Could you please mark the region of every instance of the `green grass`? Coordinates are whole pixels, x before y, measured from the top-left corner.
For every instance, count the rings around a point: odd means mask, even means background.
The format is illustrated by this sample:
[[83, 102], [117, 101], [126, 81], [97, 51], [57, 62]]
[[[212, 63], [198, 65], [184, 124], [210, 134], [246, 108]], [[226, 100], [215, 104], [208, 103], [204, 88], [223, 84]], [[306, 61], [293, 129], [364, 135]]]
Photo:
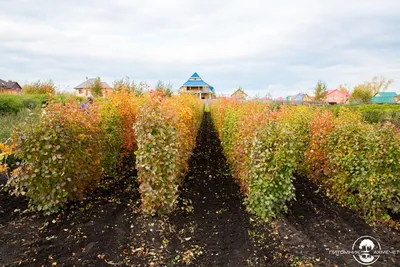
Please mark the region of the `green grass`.
[[41, 107], [47, 100], [47, 96], [45, 95], [32, 95], [24, 94], [20, 95], [4, 94], [0, 94], [0, 115], [5, 114], [10, 114], [14, 113], [15, 114], [22, 110], [26, 108], [35, 109], [33, 108]]
[[5, 142], [11, 135], [13, 130], [17, 125], [25, 120], [28, 116], [32, 116], [34, 118], [38, 120], [39, 116], [40, 108], [36, 108], [32, 110], [26, 109], [21, 110], [17, 113], [13, 113], [0, 115], [0, 142]]

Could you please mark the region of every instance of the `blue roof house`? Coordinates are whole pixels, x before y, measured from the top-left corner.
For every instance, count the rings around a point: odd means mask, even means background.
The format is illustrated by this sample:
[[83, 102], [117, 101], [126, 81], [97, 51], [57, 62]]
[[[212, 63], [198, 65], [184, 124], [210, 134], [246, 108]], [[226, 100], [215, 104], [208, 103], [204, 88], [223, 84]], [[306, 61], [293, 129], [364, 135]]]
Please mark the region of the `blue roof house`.
[[216, 98], [215, 94], [215, 90], [214, 87], [203, 81], [201, 77], [195, 72], [189, 79], [189, 80], [182, 85], [179, 91], [181, 93], [187, 93], [192, 94], [197, 96], [201, 99], [212, 99]]

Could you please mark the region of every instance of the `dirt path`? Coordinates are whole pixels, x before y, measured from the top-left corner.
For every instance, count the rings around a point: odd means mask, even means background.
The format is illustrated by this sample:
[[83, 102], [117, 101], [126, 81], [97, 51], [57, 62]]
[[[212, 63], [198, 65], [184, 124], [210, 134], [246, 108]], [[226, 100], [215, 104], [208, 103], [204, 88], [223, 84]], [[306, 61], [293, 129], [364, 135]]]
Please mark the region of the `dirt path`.
[[351, 250], [353, 244], [359, 237], [368, 235], [378, 239], [381, 245], [383, 250], [398, 250], [399, 254], [381, 256], [379, 260], [371, 266], [400, 266], [400, 237], [399, 232], [385, 225], [377, 224], [374, 228], [367, 224], [364, 219], [360, 218], [358, 214], [339, 205], [319, 192], [317, 187], [304, 178], [297, 178], [295, 182], [296, 194], [296, 201], [292, 201], [289, 213], [277, 220], [278, 230], [283, 245], [289, 254], [300, 256], [304, 259], [308, 259], [317, 266], [360, 266], [351, 255], [342, 255], [338, 256], [328, 252], [331, 250]]
[[[176, 212], [167, 216], [146, 217], [140, 213], [140, 203], [134, 171], [130, 172], [121, 180], [106, 179], [101, 188], [82, 202], [74, 203], [63, 214], [44, 216], [22, 212], [27, 206], [26, 199], [11, 197], [0, 191], [0, 266], [53, 266], [106, 266], [236, 266], [291, 266], [295, 267], [314, 266], [360, 266], [351, 255], [332, 255], [329, 250], [349, 250], [356, 239], [363, 235], [372, 235], [380, 241], [383, 249], [400, 249], [400, 233], [384, 225], [369, 226], [357, 214], [342, 207], [319, 193], [314, 192], [318, 189], [304, 179], [298, 178], [295, 182], [297, 201], [293, 201], [287, 214], [269, 224], [260, 221], [246, 212], [239, 189], [229, 171], [229, 167], [223, 155], [221, 146], [209, 115], [205, 114], [191, 159], [189, 172], [184, 179]], [[383, 256], [372, 266], [400, 266], [400, 255]]]
[[189, 163], [189, 172], [184, 179], [179, 200], [178, 209], [175, 213], [165, 217], [149, 218], [141, 217], [132, 232], [131, 244], [142, 244], [142, 247], [131, 248], [131, 251], [137, 251], [135, 257], [130, 257], [129, 261], [144, 266], [154, 264], [154, 266], [185, 266], [189, 264], [196, 266], [265, 266], [267, 261], [275, 262], [273, 266], [287, 266], [287, 259], [274, 260], [274, 254], [279, 248], [279, 243], [272, 240], [268, 241], [269, 247], [265, 246], [265, 241], [259, 243], [255, 242], [256, 238], [251, 238], [261, 235], [265, 238], [269, 231], [266, 227], [262, 228], [262, 234], [259, 226], [250, 223], [250, 215], [246, 212], [238, 186], [231, 175], [218, 138], [217, 133], [213, 126], [210, 116], [206, 113], [200, 128], [195, 149]]

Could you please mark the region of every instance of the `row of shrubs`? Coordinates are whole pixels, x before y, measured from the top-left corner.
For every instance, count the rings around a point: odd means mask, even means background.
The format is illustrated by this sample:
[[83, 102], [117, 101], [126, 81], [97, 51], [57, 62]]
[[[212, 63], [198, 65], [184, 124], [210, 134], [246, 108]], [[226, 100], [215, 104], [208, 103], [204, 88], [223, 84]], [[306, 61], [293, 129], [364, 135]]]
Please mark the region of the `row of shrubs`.
[[305, 176], [325, 188], [327, 193], [341, 203], [358, 210], [368, 216], [388, 216], [388, 212], [399, 213], [400, 203], [400, 135], [394, 124], [372, 124], [365, 122], [361, 113], [343, 107], [335, 117], [333, 112], [325, 109], [302, 106], [282, 106], [275, 108], [267, 104], [256, 102], [239, 102], [229, 99], [221, 99], [212, 103], [211, 112], [214, 123], [217, 129], [227, 158], [246, 198], [247, 208], [267, 221], [274, 218], [286, 210], [288, 201], [295, 197], [293, 183], [296, 175]]
[[143, 210], [147, 213], [151, 214], [160, 213], [167, 213], [173, 210], [178, 196], [178, 189], [184, 173], [188, 170], [188, 160], [194, 147], [197, 133], [201, 121], [203, 110], [203, 104], [197, 99], [190, 96], [182, 96], [175, 98], [162, 97], [160, 92], [153, 92], [149, 101], [139, 107], [137, 121], [135, 128], [138, 147], [136, 154], [136, 164], [140, 186], [140, 190]]
[[[49, 100], [49, 96], [44, 94], [0, 94], [0, 115], [9, 114], [15, 114], [22, 110], [27, 108], [30, 109], [39, 108], [46, 104]], [[70, 94], [57, 94], [52, 97], [52, 101], [65, 103], [71, 99], [74, 99], [79, 102], [83, 102], [84, 98]]]
[[[390, 122], [400, 128], [400, 105], [386, 104], [364, 104], [362, 105], [348, 105], [347, 107], [352, 110], [360, 112], [362, 115], [364, 120], [371, 123], [379, 123]], [[340, 106], [327, 106], [328, 109], [333, 111], [335, 115], [339, 114]]]
[[[14, 131], [11, 138], [12, 142], [9, 146], [3, 146], [2, 159], [8, 154], [12, 154], [19, 159], [19, 165], [10, 175], [7, 186], [12, 194], [29, 196], [29, 209], [47, 214], [58, 211], [71, 201], [79, 200], [97, 188], [105, 175], [116, 177], [120, 175], [119, 170], [124, 159], [136, 160], [144, 211], [152, 214], [159, 211], [171, 210], [175, 202], [180, 175], [186, 170], [188, 157], [193, 146], [198, 124], [201, 118], [201, 104], [195, 99], [188, 96], [167, 98], [159, 93], [152, 93], [137, 98], [132, 91], [121, 90], [113, 93], [107, 98], [83, 109], [73, 98], [64, 103], [57, 101], [51, 102], [42, 110], [40, 120], [35, 122], [29, 118]], [[152, 199], [154, 193], [156, 200]]]

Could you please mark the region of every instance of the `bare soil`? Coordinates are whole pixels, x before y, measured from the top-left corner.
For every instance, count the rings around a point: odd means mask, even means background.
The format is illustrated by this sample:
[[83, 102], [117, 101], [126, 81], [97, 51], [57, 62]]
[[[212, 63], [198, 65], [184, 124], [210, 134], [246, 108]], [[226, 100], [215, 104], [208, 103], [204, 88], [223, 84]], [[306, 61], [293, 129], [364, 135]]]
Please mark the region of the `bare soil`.
[[[126, 175], [118, 179], [106, 178], [98, 190], [81, 202], [72, 203], [63, 213], [49, 216], [23, 212], [27, 207], [27, 200], [0, 192], [0, 266], [206, 266], [360, 266], [351, 255], [334, 255], [328, 250], [350, 250], [355, 240], [362, 235], [371, 235], [379, 240], [383, 249], [400, 249], [400, 239], [399, 232], [383, 224], [370, 226], [354, 212], [342, 207], [318, 192], [318, 188], [305, 179], [298, 177], [295, 182], [297, 201], [292, 202], [288, 213], [270, 223], [262, 222], [247, 212], [237, 185], [231, 175], [216, 133], [208, 113], [206, 113], [199, 132], [196, 147], [190, 160], [190, 170], [184, 178], [176, 211], [172, 214], [152, 217], [145, 216], [140, 213], [140, 199], [134, 170], [128, 171]], [[400, 266], [400, 254], [382, 256], [373, 266]], [[0, 184], [6, 181], [0, 176]]]

